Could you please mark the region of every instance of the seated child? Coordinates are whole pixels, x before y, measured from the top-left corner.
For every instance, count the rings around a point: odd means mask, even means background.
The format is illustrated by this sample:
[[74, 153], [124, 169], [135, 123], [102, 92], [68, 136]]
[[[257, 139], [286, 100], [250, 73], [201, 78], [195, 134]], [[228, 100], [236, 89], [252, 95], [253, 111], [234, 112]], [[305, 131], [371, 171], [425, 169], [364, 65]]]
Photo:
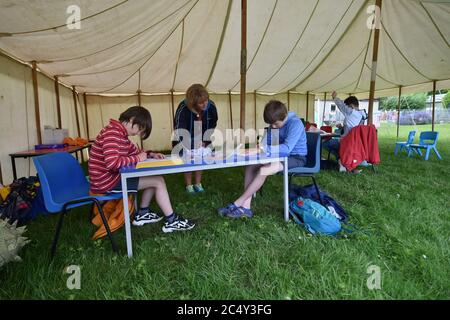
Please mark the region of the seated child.
[[[146, 159], [148, 155], [152, 158], [164, 158], [164, 155], [140, 150], [129, 140], [128, 136], [134, 136], [138, 135], [145, 139], [149, 137], [152, 127], [152, 119], [148, 110], [140, 106], [135, 106], [128, 109], [120, 115], [119, 120], [111, 119], [109, 124], [101, 130], [91, 148], [88, 166], [92, 193], [122, 192], [119, 169], [124, 166], [135, 164]], [[196, 225], [192, 222], [174, 213], [163, 176], [148, 176], [144, 177], [127, 179], [127, 190], [132, 191], [143, 190], [140, 207], [134, 218], [133, 225], [140, 226], [150, 223], [155, 223], [164, 219], [148, 208], [154, 195], [157, 203], [165, 215], [165, 223], [162, 229], [164, 233], [168, 232], [190, 230]]]
[[[281, 101], [272, 100], [267, 103], [264, 110], [264, 121], [269, 124], [269, 128], [261, 143], [266, 152], [272, 154], [289, 154], [288, 161], [288, 168], [300, 167], [306, 164], [307, 147], [306, 132], [303, 123], [294, 112], [288, 112], [286, 107]], [[245, 167], [245, 178], [244, 193], [237, 199], [225, 207], [218, 209], [220, 215], [232, 218], [249, 217], [250, 219], [253, 215], [251, 208], [252, 197], [263, 185], [267, 176], [272, 175], [283, 170], [283, 163], [280, 162], [262, 165], [253, 165]], [[269, 137], [271, 142], [278, 138], [280, 144], [276, 145], [267, 142]]]

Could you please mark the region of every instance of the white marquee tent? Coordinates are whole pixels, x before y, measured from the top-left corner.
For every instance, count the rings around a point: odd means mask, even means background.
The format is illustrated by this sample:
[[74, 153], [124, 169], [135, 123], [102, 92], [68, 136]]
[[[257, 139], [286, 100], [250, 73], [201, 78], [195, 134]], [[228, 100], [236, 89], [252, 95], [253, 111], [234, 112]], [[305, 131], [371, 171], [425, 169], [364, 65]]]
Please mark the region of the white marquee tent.
[[[145, 148], [169, 149], [173, 110], [191, 83], [205, 84], [219, 108], [219, 128], [239, 127], [241, 63], [241, 0], [42, 0], [38, 1], [16, 0], [0, 0], [0, 104], [1, 112], [0, 162], [4, 182], [11, 181], [9, 153], [32, 148], [39, 140], [38, 126], [50, 125], [68, 128], [70, 135], [94, 138], [101, 127], [128, 107], [139, 102], [150, 110], [154, 119], [154, 130], [150, 139], [144, 142]], [[450, 89], [450, 1], [424, 0], [383, 0], [379, 24], [378, 63], [372, 62], [376, 29], [372, 28], [374, 0], [247, 0], [246, 128], [260, 128], [264, 126], [261, 111], [265, 102], [274, 97], [285, 102], [302, 116], [313, 119], [313, 100], [334, 89], [343, 95], [352, 93], [362, 98], [368, 98], [372, 69], [376, 70], [376, 96], [397, 95], [401, 86], [403, 93], [436, 89]], [[19, 176], [34, 173], [29, 162], [21, 161], [18, 165]], [[34, 80], [30, 66], [34, 60], [38, 72]], [[77, 12], [72, 5], [79, 7], [80, 19], [73, 19]], [[67, 21], [76, 23], [68, 26]]]

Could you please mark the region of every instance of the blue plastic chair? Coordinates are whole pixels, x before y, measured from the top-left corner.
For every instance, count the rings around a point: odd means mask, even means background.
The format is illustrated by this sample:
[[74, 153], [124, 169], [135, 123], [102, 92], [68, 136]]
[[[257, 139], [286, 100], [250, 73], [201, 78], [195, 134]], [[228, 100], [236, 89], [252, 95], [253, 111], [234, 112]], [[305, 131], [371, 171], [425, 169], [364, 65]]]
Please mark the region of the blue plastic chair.
[[40, 182], [43, 194], [45, 207], [49, 213], [61, 213], [57, 226], [51, 249], [51, 257], [54, 257], [64, 217], [68, 211], [73, 208], [89, 204], [96, 205], [98, 209], [109, 238], [111, 242], [113, 251], [118, 254], [118, 249], [111, 232], [102, 208], [101, 201], [113, 200], [123, 198], [121, 193], [98, 196], [91, 196], [89, 193], [90, 186], [78, 161], [67, 152], [56, 152], [33, 158]]
[[321, 204], [324, 205], [321, 197], [320, 192], [315, 179], [314, 174], [320, 172], [321, 157], [321, 153], [320, 146], [321, 148], [320, 138], [321, 140], [320, 133], [312, 132], [307, 132], [307, 151], [308, 149], [307, 157], [307, 161], [304, 167], [298, 167], [288, 170], [289, 178], [289, 190], [291, 190], [291, 184], [292, 178], [297, 177], [311, 177]]
[[413, 144], [416, 131], [414, 130], [412, 131], [410, 131], [408, 137], [407, 141], [396, 142], [396, 144], [394, 154], [396, 155], [404, 149], [405, 149], [405, 151], [409, 152], [409, 145]]
[[436, 146], [439, 133], [437, 132], [429, 131], [425, 131], [420, 134], [420, 139], [419, 144], [409, 144], [408, 157], [412, 156], [411, 155], [413, 150], [422, 157], [422, 154], [421, 149], [425, 149], [426, 151], [425, 160], [428, 160], [431, 150], [433, 150], [436, 154], [439, 159], [442, 160], [442, 158], [438, 151]]

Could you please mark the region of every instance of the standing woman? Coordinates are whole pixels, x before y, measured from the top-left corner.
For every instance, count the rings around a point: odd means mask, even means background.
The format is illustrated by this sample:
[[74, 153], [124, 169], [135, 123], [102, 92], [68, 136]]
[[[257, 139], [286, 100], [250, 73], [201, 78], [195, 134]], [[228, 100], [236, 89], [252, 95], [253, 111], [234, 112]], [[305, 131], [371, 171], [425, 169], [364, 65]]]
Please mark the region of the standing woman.
[[[175, 137], [173, 143], [173, 147], [181, 142], [183, 146], [183, 153], [187, 150], [192, 151], [207, 147], [211, 144], [211, 135], [217, 124], [218, 117], [216, 107], [213, 101], [209, 100], [209, 95], [205, 87], [200, 84], [193, 84], [188, 89], [186, 93], [186, 97], [178, 106], [174, 119], [174, 129]], [[189, 172], [184, 174], [186, 188], [186, 192], [190, 194], [205, 191], [201, 183], [202, 175], [202, 171]], [[190, 143], [187, 141], [183, 141], [183, 128], [190, 138]], [[192, 176], [194, 172], [195, 178], [195, 184], [192, 184]]]

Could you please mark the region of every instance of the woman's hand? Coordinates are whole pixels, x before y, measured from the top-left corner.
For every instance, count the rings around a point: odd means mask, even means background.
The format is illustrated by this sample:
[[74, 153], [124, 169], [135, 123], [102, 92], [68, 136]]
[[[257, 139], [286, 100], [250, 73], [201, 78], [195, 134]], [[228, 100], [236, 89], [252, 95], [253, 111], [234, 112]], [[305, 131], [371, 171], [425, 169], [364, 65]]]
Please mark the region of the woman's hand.
[[164, 154], [158, 153], [156, 153], [150, 152], [149, 155], [150, 158], [159, 159], [163, 159], [165, 158]]

